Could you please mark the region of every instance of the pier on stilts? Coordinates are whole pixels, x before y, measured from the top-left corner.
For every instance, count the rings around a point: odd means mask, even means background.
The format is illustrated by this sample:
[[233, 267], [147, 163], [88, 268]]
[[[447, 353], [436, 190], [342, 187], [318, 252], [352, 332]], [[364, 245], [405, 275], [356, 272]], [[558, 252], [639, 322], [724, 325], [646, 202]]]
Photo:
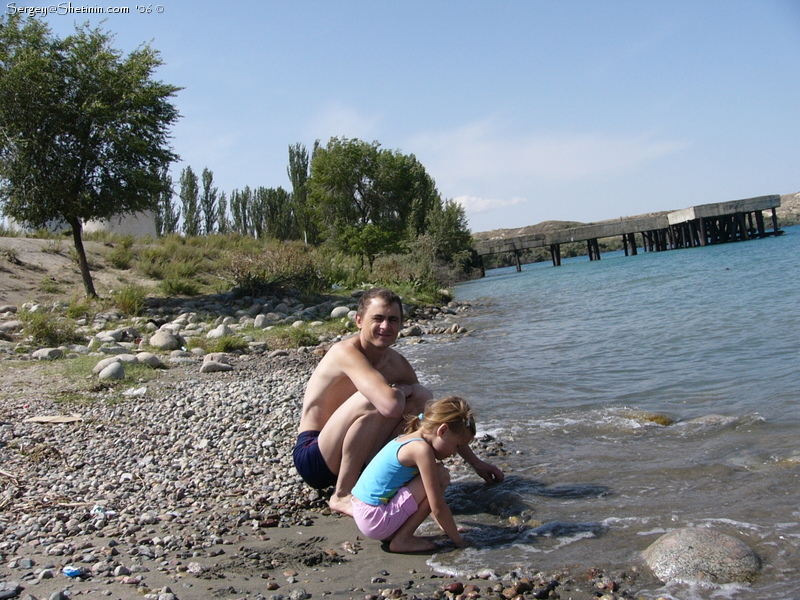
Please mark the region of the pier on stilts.
[[[740, 241], [783, 234], [779, 228], [775, 209], [781, 205], [779, 194], [754, 198], [696, 206], [676, 211], [629, 217], [583, 226], [544, 233], [480, 239], [475, 242], [476, 252], [481, 256], [506, 252], [514, 253], [517, 271], [521, 271], [521, 254], [523, 250], [535, 248], [549, 248], [553, 266], [561, 266], [561, 244], [586, 241], [588, 258], [593, 261], [601, 258], [599, 239], [621, 237], [625, 256], [636, 255], [640, 246], [643, 251], [662, 251]], [[771, 211], [771, 231], [765, 220], [764, 211]], [[641, 242], [637, 244], [637, 235]]]

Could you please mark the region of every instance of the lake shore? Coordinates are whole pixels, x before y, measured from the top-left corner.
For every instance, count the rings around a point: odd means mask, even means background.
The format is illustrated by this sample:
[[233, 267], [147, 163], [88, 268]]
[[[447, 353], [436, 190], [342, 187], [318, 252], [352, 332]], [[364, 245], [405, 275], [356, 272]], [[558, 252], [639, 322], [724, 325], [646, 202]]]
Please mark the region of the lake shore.
[[[330, 513], [324, 497], [306, 486], [294, 472], [291, 456], [304, 384], [320, 357], [308, 348], [265, 355], [235, 356], [231, 372], [203, 374], [193, 365], [174, 365], [161, 376], [119, 396], [99, 387], [94, 402], [61, 401], [41, 393], [45, 386], [33, 366], [17, 370], [14, 380], [5, 379], [0, 406], [0, 448], [4, 458], [0, 474], [4, 489], [0, 504], [0, 578], [22, 598], [110, 597], [125, 600], [144, 597], [162, 600], [337, 597], [346, 598], [597, 598], [630, 598], [637, 570], [606, 574], [596, 569], [540, 573], [534, 565], [509, 566], [508, 573], [477, 573], [458, 579], [435, 573], [426, 563], [428, 556], [389, 554], [376, 541], [363, 538], [350, 518]], [[502, 442], [486, 439], [475, 442], [476, 452], [502, 465]], [[556, 579], [561, 583], [554, 591], [547, 585]], [[66, 576], [64, 568], [74, 568], [74, 577]]]

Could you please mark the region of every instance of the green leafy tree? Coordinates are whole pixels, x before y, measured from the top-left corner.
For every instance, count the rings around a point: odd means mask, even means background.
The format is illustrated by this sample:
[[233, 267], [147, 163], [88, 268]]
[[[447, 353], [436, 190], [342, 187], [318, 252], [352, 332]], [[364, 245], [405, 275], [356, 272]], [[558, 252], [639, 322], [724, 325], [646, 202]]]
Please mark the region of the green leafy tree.
[[371, 272], [375, 260], [379, 254], [393, 254], [402, 253], [404, 250], [395, 232], [373, 223], [369, 223], [360, 228], [350, 226], [346, 227], [342, 233], [342, 244], [348, 248], [350, 253], [355, 255], [360, 256], [362, 269], [366, 258]]
[[196, 236], [201, 234], [201, 213], [199, 203], [199, 193], [198, 178], [189, 165], [182, 170], [180, 178], [180, 197], [182, 206], [183, 222], [183, 231], [186, 236]]
[[218, 191], [216, 187], [213, 187], [213, 172], [206, 168], [204, 168], [201, 175], [202, 187], [202, 193], [200, 199], [200, 208], [202, 209], [203, 221], [203, 232], [208, 235], [213, 234], [218, 216], [217, 207], [217, 197]]
[[18, 14], [0, 17], [0, 201], [4, 213], [27, 226], [38, 228], [60, 221], [70, 226], [87, 297], [97, 296], [82, 241], [83, 222], [156, 209], [159, 197], [171, 187], [163, 172], [177, 159], [168, 144], [170, 127], [180, 116], [170, 99], [181, 89], [153, 79], [154, 70], [162, 64], [157, 51], [144, 44], [126, 56], [112, 47], [113, 36], [97, 28], [76, 27], [75, 33], [60, 40], [43, 22], [33, 17], [25, 20]]
[[309, 193], [321, 221], [328, 230], [328, 238], [334, 241], [347, 251], [347, 242], [352, 239], [352, 234], [344, 235], [350, 226], [360, 230], [370, 223], [401, 237], [410, 208], [410, 199], [405, 192], [398, 169], [404, 160], [402, 155], [385, 150], [380, 150], [378, 142], [369, 143], [358, 140], [332, 138], [326, 147], [317, 149], [311, 161], [311, 177], [309, 181]]
[[[325, 148], [317, 148], [312, 156], [309, 186], [309, 198], [326, 229], [326, 238], [345, 252], [362, 256], [372, 263], [377, 253], [400, 252], [405, 244], [424, 233], [427, 226], [427, 215], [440, 200], [433, 180], [414, 156], [383, 149], [378, 142], [332, 138]], [[379, 238], [385, 240], [380, 251]]]
[[[256, 239], [262, 239], [266, 234], [267, 223], [266, 214], [267, 210], [266, 203], [266, 188], [260, 187], [247, 196], [248, 201], [245, 209], [248, 215], [247, 221], [250, 230], [246, 233], [252, 234]], [[246, 186], [246, 191], [251, 191]]]
[[217, 215], [216, 220], [218, 233], [225, 234], [229, 232], [230, 226], [227, 210], [228, 203], [226, 193], [223, 191], [220, 195], [217, 207]]
[[451, 263], [457, 256], [462, 258], [464, 253], [469, 254], [473, 248], [471, 233], [469, 229], [465, 211], [461, 204], [451, 200], [437, 203], [428, 215], [427, 232], [433, 238], [435, 257]]
[[319, 231], [313, 209], [309, 203], [308, 184], [310, 164], [309, 152], [302, 144], [298, 143], [293, 146], [289, 146], [289, 165], [286, 170], [292, 186], [291, 201], [292, 212], [296, 229], [296, 236], [307, 245], [316, 245], [319, 241]]
[[232, 231], [244, 235], [249, 235], [252, 233], [250, 223], [250, 214], [251, 212], [250, 205], [252, 201], [252, 192], [249, 186], [245, 186], [244, 190], [240, 191], [236, 189], [232, 191], [230, 196], [231, 226]]
[[292, 195], [280, 186], [277, 188], [270, 188], [265, 191], [265, 214], [266, 232], [269, 236], [279, 240], [284, 241], [297, 238], [297, 224], [296, 215], [292, 205]]
[[162, 192], [159, 196], [158, 203], [155, 214], [155, 221], [157, 236], [163, 236], [176, 233], [180, 219], [180, 208], [173, 203], [174, 193], [172, 186], [172, 179], [169, 175], [165, 175], [169, 184], [169, 189]]

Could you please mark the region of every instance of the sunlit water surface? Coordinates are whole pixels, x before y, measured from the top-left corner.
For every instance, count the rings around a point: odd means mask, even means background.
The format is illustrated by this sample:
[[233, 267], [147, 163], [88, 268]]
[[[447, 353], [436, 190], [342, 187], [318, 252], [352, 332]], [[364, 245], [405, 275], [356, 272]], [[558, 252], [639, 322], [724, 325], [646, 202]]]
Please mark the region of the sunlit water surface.
[[[475, 484], [474, 476], [455, 483], [447, 494], [460, 522], [474, 525], [473, 548], [433, 556], [430, 565], [453, 574], [490, 570], [500, 574], [581, 565], [617, 569], [638, 565], [643, 570], [641, 595], [646, 598], [797, 598], [800, 575], [800, 349], [800, 228], [792, 227], [782, 237], [632, 256], [608, 254], [593, 263], [585, 257], [567, 260], [557, 269], [548, 263], [488, 272], [486, 278], [457, 287], [456, 298], [476, 305], [469, 315], [457, 320], [474, 333], [447, 343], [428, 336], [426, 343], [398, 345], [436, 395], [459, 393], [468, 398], [478, 413], [479, 432], [498, 436], [511, 453], [495, 459], [509, 475], [505, 483], [491, 490]], [[764, 566], [758, 581], [750, 585], [705, 588], [656, 582], [639, 554], [663, 533], [685, 526], [710, 527], [742, 539], [761, 556]], [[674, 424], [666, 426], [652, 420], [653, 414], [671, 418]]]

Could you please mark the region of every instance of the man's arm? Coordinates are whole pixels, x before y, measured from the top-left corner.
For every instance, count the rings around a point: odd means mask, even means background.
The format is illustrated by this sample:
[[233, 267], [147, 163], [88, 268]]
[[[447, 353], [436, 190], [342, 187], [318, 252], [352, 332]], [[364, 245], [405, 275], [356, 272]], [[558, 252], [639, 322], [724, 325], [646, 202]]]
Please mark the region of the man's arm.
[[363, 354], [354, 347], [341, 347], [342, 352], [341, 361], [341, 369], [360, 393], [366, 397], [384, 417], [393, 419], [400, 418], [403, 414], [408, 390], [397, 387], [392, 387], [383, 374], [374, 368]]

